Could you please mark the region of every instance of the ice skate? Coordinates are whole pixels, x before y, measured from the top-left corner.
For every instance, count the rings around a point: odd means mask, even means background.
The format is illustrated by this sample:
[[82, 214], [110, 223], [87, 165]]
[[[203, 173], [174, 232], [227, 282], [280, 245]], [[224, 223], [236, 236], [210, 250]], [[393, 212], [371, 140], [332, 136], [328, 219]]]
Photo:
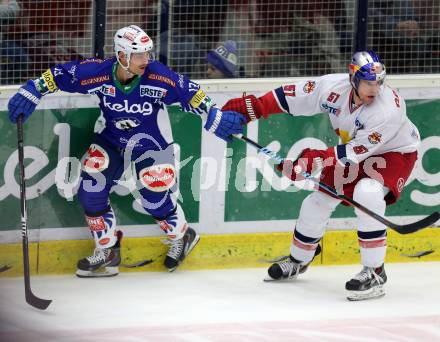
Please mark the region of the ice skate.
[[122, 232], [118, 230], [117, 235], [118, 239], [115, 245], [109, 248], [95, 248], [94, 254], [88, 257], [82, 259], [78, 261], [76, 275], [81, 278], [98, 277], [108, 277], [115, 276], [119, 274], [119, 266], [121, 262], [120, 245], [122, 237]]
[[306, 264], [302, 264], [298, 261], [294, 259], [291, 255], [282, 257], [278, 259], [275, 263], [270, 266], [268, 270], [268, 276], [263, 280], [267, 282], [286, 280], [291, 280], [297, 278], [298, 275], [304, 273], [308, 268], [311, 263], [315, 257], [321, 253], [321, 248], [319, 244], [316, 249], [315, 254], [313, 258], [310, 262]]
[[364, 267], [361, 272], [356, 275], [350, 280], [346, 283], [345, 287], [347, 291], [347, 299], [351, 301], [357, 301], [381, 297], [385, 295], [383, 285], [387, 282], [387, 277], [385, 272], [384, 265], [380, 267], [376, 268], [368, 267]]
[[176, 240], [169, 240], [165, 243], [170, 244], [170, 248], [166, 256], [164, 263], [165, 267], [171, 272], [175, 270], [183, 261], [199, 241], [200, 237], [192, 228], [188, 227], [187, 231], [186, 231], [184, 236], [180, 239]]

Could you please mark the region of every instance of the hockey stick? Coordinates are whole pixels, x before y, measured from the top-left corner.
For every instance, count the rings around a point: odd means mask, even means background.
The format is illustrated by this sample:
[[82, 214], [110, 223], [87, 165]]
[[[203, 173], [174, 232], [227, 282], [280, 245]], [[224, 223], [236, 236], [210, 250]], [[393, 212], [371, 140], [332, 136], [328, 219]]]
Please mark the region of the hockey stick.
[[28, 242], [27, 221], [26, 198], [25, 176], [24, 169], [24, 159], [23, 136], [23, 115], [19, 115], [17, 122], [18, 144], [19, 172], [20, 170], [20, 191], [21, 213], [22, 244], [23, 250], [24, 281], [25, 285], [25, 298], [27, 303], [36, 308], [44, 310], [49, 306], [52, 300], [42, 299], [34, 295], [31, 289], [30, 282], [29, 255]]
[[141, 267], [149, 264], [155, 261], [151, 259], [146, 259], [144, 260], [143, 260], [129, 264], [120, 264], [121, 267], [128, 268], [132, 268]]
[[[322, 182], [306, 172], [302, 172], [301, 174], [304, 178], [312, 181], [320, 188], [333, 195], [348, 204], [356, 208], [392, 229], [401, 234], [407, 234], [412, 233], [427, 227], [439, 220], [440, 216], [440, 212], [437, 211], [422, 219], [413, 223], [401, 225], [396, 224], [375, 213], [354, 200], [342, 194], [340, 194], [333, 188]], [[266, 147], [263, 147], [254, 141], [241, 134], [238, 134], [233, 137], [240, 139], [257, 148], [259, 152], [265, 154], [278, 163], [282, 163], [285, 159]]]
[[3, 265], [5, 266], [1, 266], [0, 269], [0, 273], [4, 272], [10, 269], [11, 267], [7, 265]]

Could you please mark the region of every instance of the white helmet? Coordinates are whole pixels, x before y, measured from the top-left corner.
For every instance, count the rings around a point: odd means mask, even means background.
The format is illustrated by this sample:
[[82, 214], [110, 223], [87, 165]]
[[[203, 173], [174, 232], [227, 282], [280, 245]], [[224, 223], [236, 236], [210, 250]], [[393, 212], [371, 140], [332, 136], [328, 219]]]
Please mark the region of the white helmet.
[[[153, 41], [142, 29], [135, 25], [130, 25], [122, 28], [117, 31], [114, 37], [114, 50], [118, 61], [121, 67], [128, 71], [130, 63], [130, 57], [132, 53], [150, 52], [153, 48]], [[128, 65], [124, 66], [120, 63], [118, 52], [123, 52], [127, 57]]]

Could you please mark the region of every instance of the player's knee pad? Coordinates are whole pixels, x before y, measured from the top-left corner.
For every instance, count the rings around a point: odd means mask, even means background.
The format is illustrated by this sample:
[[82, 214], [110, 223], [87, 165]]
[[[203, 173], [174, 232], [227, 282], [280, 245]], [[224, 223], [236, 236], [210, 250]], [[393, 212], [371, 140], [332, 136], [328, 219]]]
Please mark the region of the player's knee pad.
[[177, 183], [176, 171], [173, 164], [167, 163], [143, 167], [138, 173], [138, 177], [140, 185], [139, 192], [141, 196], [140, 200], [142, 206], [148, 213], [154, 217], [165, 217], [176, 207], [175, 192], [178, 186]]
[[179, 204], [177, 203], [175, 208], [169, 213], [164, 217], [155, 217], [156, 220], [160, 227], [167, 235], [171, 239], [178, 239], [182, 238], [186, 231], [188, 226], [183, 210]]
[[91, 213], [87, 213], [85, 216], [88, 225], [90, 229], [91, 233], [95, 240], [96, 247], [101, 248], [107, 248], [111, 247], [115, 244], [117, 240], [116, 231], [116, 221], [114, 213], [111, 207], [108, 205], [107, 209], [101, 212]]
[[169, 163], [165, 163], [145, 167], [140, 170], [138, 174], [138, 178], [143, 188], [144, 188], [153, 193], [158, 193], [171, 192], [175, 191], [176, 186], [177, 182], [177, 177], [176, 170], [173, 164]]
[[[379, 215], [383, 216], [385, 214], [386, 204], [384, 197], [386, 193], [386, 188], [379, 182], [370, 178], [364, 178], [357, 183], [354, 189], [353, 199], [360, 204]], [[363, 231], [373, 231], [386, 229], [384, 225], [375, 219], [356, 208], [355, 212], [358, 218], [358, 230]]]
[[321, 237], [324, 233], [325, 226], [332, 213], [340, 202], [340, 200], [331, 197], [321, 192], [314, 192], [307, 196], [302, 203], [298, 220], [296, 226], [296, 230], [302, 234], [316, 238]]

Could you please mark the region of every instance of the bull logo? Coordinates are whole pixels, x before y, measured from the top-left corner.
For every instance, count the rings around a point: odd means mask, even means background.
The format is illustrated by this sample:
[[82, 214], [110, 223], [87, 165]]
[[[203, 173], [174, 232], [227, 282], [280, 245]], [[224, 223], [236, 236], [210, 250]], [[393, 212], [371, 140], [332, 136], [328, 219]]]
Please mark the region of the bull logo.
[[381, 134], [377, 132], [372, 132], [374, 133], [371, 133], [368, 137], [369, 142], [372, 144], [377, 144], [382, 141], [381, 140], [382, 135]]

